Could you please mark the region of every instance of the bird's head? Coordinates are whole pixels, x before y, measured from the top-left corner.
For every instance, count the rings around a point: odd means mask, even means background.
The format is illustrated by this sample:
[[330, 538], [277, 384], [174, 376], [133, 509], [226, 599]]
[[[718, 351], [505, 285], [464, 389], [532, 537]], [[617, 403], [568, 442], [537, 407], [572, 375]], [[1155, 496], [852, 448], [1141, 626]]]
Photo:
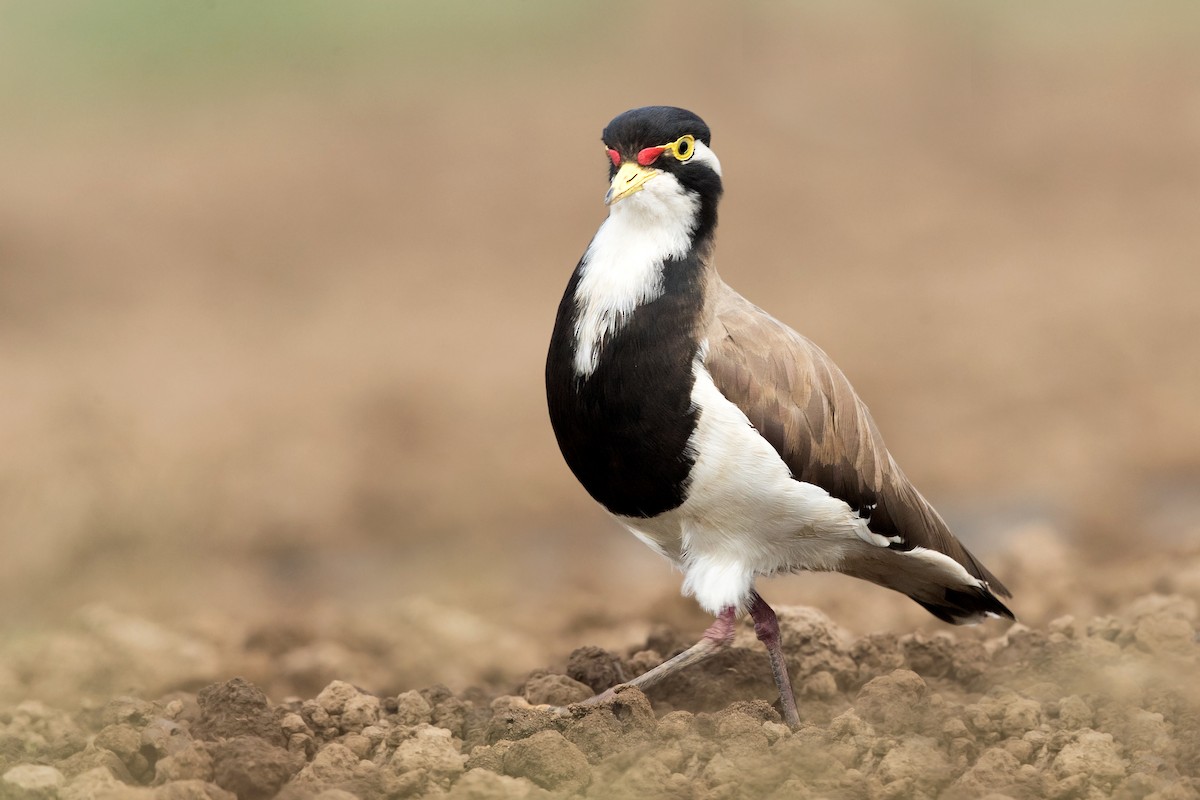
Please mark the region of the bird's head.
[[610, 186], [604, 202], [612, 208], [622, 202], [640, 206], [647, 212], [666, 211], [681, 204], [689, 205], [703, 217], [711, 215], [714, 222], [716, 205], [722, 191], [720, 163], [710, 147], [711, 136], [708, 126], [698, 116], [684, 109], [666, 106], [650, 106], [627, 111], [614, 118], [604, 130], [602, 137], [610, 163]]

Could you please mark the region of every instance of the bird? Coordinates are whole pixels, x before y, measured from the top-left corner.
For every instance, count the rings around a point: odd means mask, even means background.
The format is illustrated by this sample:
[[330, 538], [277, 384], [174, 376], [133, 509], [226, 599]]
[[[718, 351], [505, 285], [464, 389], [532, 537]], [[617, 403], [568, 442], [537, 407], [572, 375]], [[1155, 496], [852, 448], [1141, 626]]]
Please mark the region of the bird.
[[[564, 461], [587, 492], [620, 523], [683, 573], [682, 590], [716, 619], [693, 646], [625, 684], [645, 689], [730, 647], [738, 620], [749, 615], [769, 657], [783, 721], [795, 729], [801, 722], [781, 645], [777, 614], [755, 590], [756, 578], [806, 571], [838, 572], [904, 593], [945, 623], [970, 624], [989, 618], [1016, 619], [1000, 598], [1012, 597], [1008, 589], [964, 547], [897, 465], [864, 404], [840, 369], [818, 346], [745, 299], [725, 283], [715, 269], [714, 246], [723, 175], [706, 123], [691, 111], [671, 106], [647, 106], [620, 113], [602, 130], [608, 162], [607, 214], [571, 274], [557, 312], [544, 368], [549, 419]], [[584, 702], [597, 703], [613, 696], [615, 687]]]

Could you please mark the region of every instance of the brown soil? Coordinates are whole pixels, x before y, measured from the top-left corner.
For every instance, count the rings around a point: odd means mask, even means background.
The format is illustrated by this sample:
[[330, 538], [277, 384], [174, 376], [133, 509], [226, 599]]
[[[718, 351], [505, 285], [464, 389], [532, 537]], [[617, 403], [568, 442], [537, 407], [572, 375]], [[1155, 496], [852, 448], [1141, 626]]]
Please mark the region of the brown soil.
[[[0, 710], [0, 796], [18, 798], [388, 798], [392, 797], [867, 798], [1200, 798], [1200, 647], [1197, 642], [1200, 553], [1173, 565], [1170, 594], [1149, 594], [1121, 604], [1117, 613], [1085, 620], [1065, 616], [1043, 626], [852, 636], [812, 607], [780, 608], [784, 647], [800, 698], [802, 726], [793, 732], [779, 721], [768, 662], [747, 625], [730, 651], [643, 694], [635, 689], [619, 689], [615, 700], [593, 708], [576, 703], [650, 667], [683, 645], [682, 632], [659, 628], [647, 640], [614, 652], [597, 647], [580, 648], [559, 666], [534, 670], [504, 692], [424, 686], [381, 695], [338, 679], [312, 695], [272, 698], [241, 677], [189, 691], [142, 691], [63, 711], [32, 699]], [[399, 627], [355, 653], [340, 639], [249, 641], [223, 661], [220, 636], [167, 630], [147, 621], [92, 608], [74, 630], [27, 643], [6, 679], [9, 686], [28, 684], [32, 672], [65, 659], [76, 661], [75, 687], [56, 674], [57, 687], [88, 694], [98, 681], [114, 687], [138, 674], [138, 666], [174, 660], [157, 679], [161, 689], [178, 683], [185, 662], [192, 682], [256, 667], [243, 653], [263, 647], [280, 651], [260, 672], [309, 662], [323, 649], [343, 652], [347, 661], [324, 671], [365, 674], [373, 657], [404, 647], [408, 633]]]
[[[1200, 796], [1196, 642], [1200, 596], [1200, 228], [1195, 218], [1200, 171], [1200, 15], [1197, 4], [776, 3], [606, 4], [374, 4], [353, 14], [298, 2], [269, 21], [271, 3], [99, 4], [68, 1], [6, 8], [0, 35], [0, 797], [392, 797], [449, 796], [1190, 798]], [[537, 706], [569, 704], [687, 645], [710, 621], [678, 593], [678, 576], [598, 511], [561, 463], [545, 415], [540, 373], [553, 313], [569, 272], [603, 213], [602, 125], [617, 112], [642, 102], [678, 102], [707, 118], [728, 179], [717, 248], [725, 279], [830, 351], [868, 402], [897, 459], [968, 544], [1012, 589], [1020, 625], [949, 629], [901, 596], [838, 576], [790, 576], [759, 585], [781, 614], [805, 726], [793, 733], [778, 725], [767, 659], [747, 629], [734, 651], [650, 694], [558, 718]]]

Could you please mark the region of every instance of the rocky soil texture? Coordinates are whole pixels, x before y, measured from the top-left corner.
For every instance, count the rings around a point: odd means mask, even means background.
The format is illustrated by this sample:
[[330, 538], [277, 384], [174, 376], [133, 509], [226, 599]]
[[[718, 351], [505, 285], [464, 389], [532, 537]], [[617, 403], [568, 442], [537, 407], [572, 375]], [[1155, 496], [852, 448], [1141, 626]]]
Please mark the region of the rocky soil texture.
[[[651, 666], [687, 643], [686, 636], [664, 627], [622, 654], [594, 647], [577, 649], [562, 668], [536, 670], [508, 694], [430, 686], [381, 697], [342, 681], [332, 681], [314, 697], [273, 699], [241, 677], [159, 697], [118, 697], [68, 710], [29, 700], [0, 709], [0, 798], [295, 799], [628, 797], [691, 800], [737, 798], [1147, 798], [1177, 800], [1200, 797], [1200, 694], [1197, 602], [1182, 595], [1150, 594], [1126, 603], [1117, 614], [1085, 620], [1062, 617], [1039, 629], [1016, 625], [999, 635], [981, 628], [934, 634], [849, 636], [819, 611], [800, 606], [779, 610], [804, 724], [795, 732], [780, 724], [765, 656], [747, 627], [732, 650], [649, 693], [622, 689], [614, 701], [597, 707], [571, 705]], [[8, 685], [50, 652], [41, 649], [13, 662]], [[117, 625], [80, 636], [113, 636]], [[125, 631], [126, 650], [139, 646]]]

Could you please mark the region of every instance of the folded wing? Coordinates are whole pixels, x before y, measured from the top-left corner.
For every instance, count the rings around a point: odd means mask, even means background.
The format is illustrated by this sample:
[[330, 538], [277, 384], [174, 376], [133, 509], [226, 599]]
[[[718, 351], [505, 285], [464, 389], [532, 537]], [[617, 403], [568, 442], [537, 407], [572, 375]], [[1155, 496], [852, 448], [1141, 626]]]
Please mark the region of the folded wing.
[[923, 554], [930, 550], [947, 556], [986, 585], [981, 598], [956, 598], [967, 609], [940, 608], [941, 600], [931, 603], [910, 591], [902, 575], [892, 578], [879, 562], [847, 565], [846, 572], [908, 593], [941, 618], [957, 622], [985, 612], [1011, 617], [1011, 613], [990, 592], [1011, 596], [1008, 590], [955, 538], [937, 512], [912, 485], [890, 455], [866, 407], [837, 366], [815, 345], [720, 283], [715, 294], [715, 312], [708, 330], [709, 351], [706, 365], [721, 393], [742, 409], [759, 433], [774, 447], [797, 480], [820, 486], [868, 520], [868, 526], [887, 550]]

